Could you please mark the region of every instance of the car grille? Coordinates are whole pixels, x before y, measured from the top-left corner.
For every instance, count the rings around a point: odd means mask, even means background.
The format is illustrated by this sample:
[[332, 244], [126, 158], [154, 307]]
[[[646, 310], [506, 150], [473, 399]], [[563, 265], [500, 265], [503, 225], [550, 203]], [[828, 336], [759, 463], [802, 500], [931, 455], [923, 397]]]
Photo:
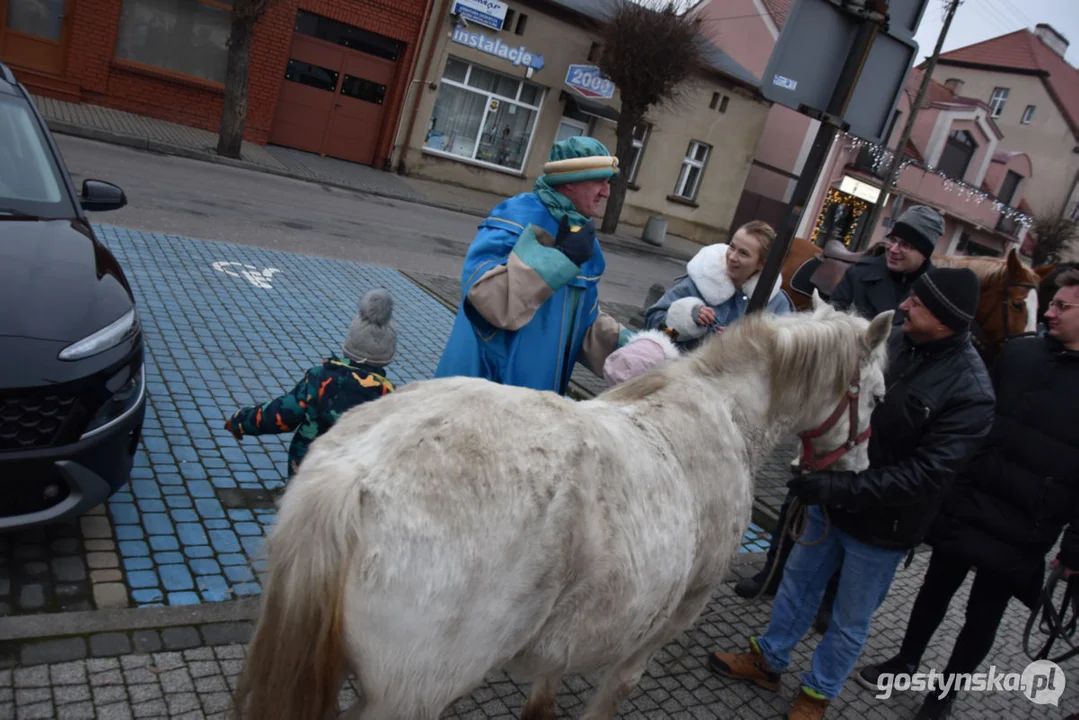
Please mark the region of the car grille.
[[0, 451], [24, 450], [47, 447], [54, 443], [65, 421], [76, 402], [76, 396], [71, 394], [37, 394], [11, 397], [0, 397]]

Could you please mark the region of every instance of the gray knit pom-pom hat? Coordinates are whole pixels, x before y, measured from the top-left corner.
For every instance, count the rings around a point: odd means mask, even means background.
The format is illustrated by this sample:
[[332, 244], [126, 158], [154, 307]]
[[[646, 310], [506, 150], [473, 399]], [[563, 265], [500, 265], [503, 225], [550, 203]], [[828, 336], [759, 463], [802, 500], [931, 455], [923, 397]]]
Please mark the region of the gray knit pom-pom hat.
[[383, 288], [378, 288], [367, 293], [360, 302], [358, 313], [351, 323], [346, 341], [343, 346], [344, 356], [356, 362], [380, 367], [389, 363], [396, 353], [396, 332], [391, 319], [393, 307], [393, 300], [389, 291]]

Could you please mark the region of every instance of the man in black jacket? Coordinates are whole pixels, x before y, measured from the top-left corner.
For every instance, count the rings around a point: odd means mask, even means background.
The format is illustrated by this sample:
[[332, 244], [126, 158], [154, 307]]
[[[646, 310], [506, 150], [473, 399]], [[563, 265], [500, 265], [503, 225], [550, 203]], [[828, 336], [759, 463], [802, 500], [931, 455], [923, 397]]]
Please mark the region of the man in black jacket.
[[[887, 237], [887, 251], [882, 255], [864, 259], [847, 269], [829, 299], [834, 307], [843, 310], [853, 307], [860, 315], [869, 319], [882, 312], [896, 309], [907, 297], [914, 282], [923, 274], [933, 267], [930, 258], [945, 228], [944, 220], [938, 212], [928, 206], [914, 205], [905, 211], [895, 222]], [[896, 321], [900, 322], [903, 314], [897, 313]]]
[[[993, 423], [994, 395], [985, 366], [970, 342], [969, 327], [979, 299], [979, 281], [970, 270], [937, 268], [921, 276], [902, 305], [905, 321], [890, 337], [886, 396], [873, 411], [868, 470], [859, 473], [826, 471], [799, 476], [787, 483], [793, 494], [809, 507], [803, 545], [793, 548], [775, 598], [768, 627], [763, 636], [750, 638], [750, 653], [715, 653], [709, 659], [709, 668], [721, 675], [750, 681], [776, 691], [791, 651], [809, 629], [828, 580], [838, 567], [841, 573], [831, 624], [814, 653], [811, 671], [802, 676], [802, 688], [788, 717], [809, 720], [821, 718], [854, 667], [867, 639], [871, 617], [886, 596], [899, 563], [925, 536], [955, 473], [975, 454]], [[825, 507], [832, 523], [826, 534]]]
[[[978, 456], [958, 478], [933, 526], [928, 540], [934, 549], [898, 655], [882, 664], [861, 669], [856, 679], [875, 691], [881, 673], [914, 673], [954, 594], [972, 567], [978, 568], [966, 607], [965, 622], [944, 672], [945, 677], [974, 672], [990, 650], [1010, 598], [1014, 596], [1031, 608], [1036, 603], [1043, 581], [1045, 557], [1067, 524], [1059, 553], [1053, 562], [1079, 571], [1079, 358], [1079, 271], [1072, 270], [1058, 277], [1059, 288], [1045, 315], [1047, 336], [1009, 341], [994, 364], [992, 374], [997, 400], [996, 418], [990, 434]], [[955, 696], [954, 681], [929, 693], [917, 718], [924, 720], [947, 718]]]
[[[945, 228], [944, 220], [938, 212], [928, 206], [914, 205], [907, 209], [896, 221], [886, 239], [888, 247], [886, 254], [863, 260], [848, 268], [829, 301], [839, 310], [853, 309], [864, 318], [871, 319], [880, 313], [897, 309], [910, 293], [910, 288], [918, 277], [933, 268], [930, 257]], [[780, 540], [779, 532], [783, 525], [791, 498], [789, 494], [780, 509], [776, 530], [772, 536], [764, 567], [754, 576], [742, 579], [735, 587], [736, 594], [748, 598], [756, 597], [778, 559], [779, 564], [765, 593], [773, 594], [778, 586], [791, 545], [789, 538]], [[829, 584], [822, 604], [816, 627], [822, 632], [826, 629], [837, 584], [835, 577]], [[895, 322], [902, 322], [902, 312], [895, 312]]]

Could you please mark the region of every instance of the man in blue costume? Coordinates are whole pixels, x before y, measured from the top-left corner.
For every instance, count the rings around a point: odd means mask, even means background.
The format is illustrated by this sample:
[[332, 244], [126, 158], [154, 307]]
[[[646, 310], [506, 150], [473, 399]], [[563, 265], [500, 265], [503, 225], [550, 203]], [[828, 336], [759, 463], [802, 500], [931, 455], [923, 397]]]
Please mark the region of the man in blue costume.
[[462, 276], [462, 298], [453, 329], [434, 377], [461, 376], [480, 377], [504, 384], [565, 393], [574, 365], [579, 360], [601, 378], [606, 357], [626, 342], [633, 333], [599, 308], [597, 285], [606, 267], [591, 218], [609, 193], [608, 180], [618, 173], [618, 162], [601, 142], [589, 137], [573, 137], [555, 144], [532, 192], [517, 195], [499, 204], [483, 222], [466, 255]]

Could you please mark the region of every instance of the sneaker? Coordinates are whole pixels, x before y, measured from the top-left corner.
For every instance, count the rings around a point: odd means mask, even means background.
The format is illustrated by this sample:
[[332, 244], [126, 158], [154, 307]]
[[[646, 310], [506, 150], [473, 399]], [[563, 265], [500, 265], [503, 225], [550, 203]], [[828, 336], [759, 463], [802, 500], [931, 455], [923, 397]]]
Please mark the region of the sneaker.
[[750, 638], [750, 652], [738, 654], [717, 652], [710, 656], [708, 662], [709, 669], [713, 672], [724, 677], [749, 681], [767, 690], [778, 691], [780, 686], [781, 673], [773, 670], [769, 667], [754, 638]]
[[786, 716], [788, 720], [821, 720], [824, 716], [830, 701], [817, 693], [803, 686], [790, 707]]
[[897, 656], [877, 665], [871, 665], [864, 667], [855, 674], [855, 680], [865, 688], [875, 693], [880, 691], [879, 678], [881, 674], [912, 674], [918, 669], [916, 665], [907, 663]]
[[951, 710], [955, 695], [950, 694], [941, 700], [938, 695], [934, 693], [927, 696], [914, 720], [947, 720], [951, 715]]

